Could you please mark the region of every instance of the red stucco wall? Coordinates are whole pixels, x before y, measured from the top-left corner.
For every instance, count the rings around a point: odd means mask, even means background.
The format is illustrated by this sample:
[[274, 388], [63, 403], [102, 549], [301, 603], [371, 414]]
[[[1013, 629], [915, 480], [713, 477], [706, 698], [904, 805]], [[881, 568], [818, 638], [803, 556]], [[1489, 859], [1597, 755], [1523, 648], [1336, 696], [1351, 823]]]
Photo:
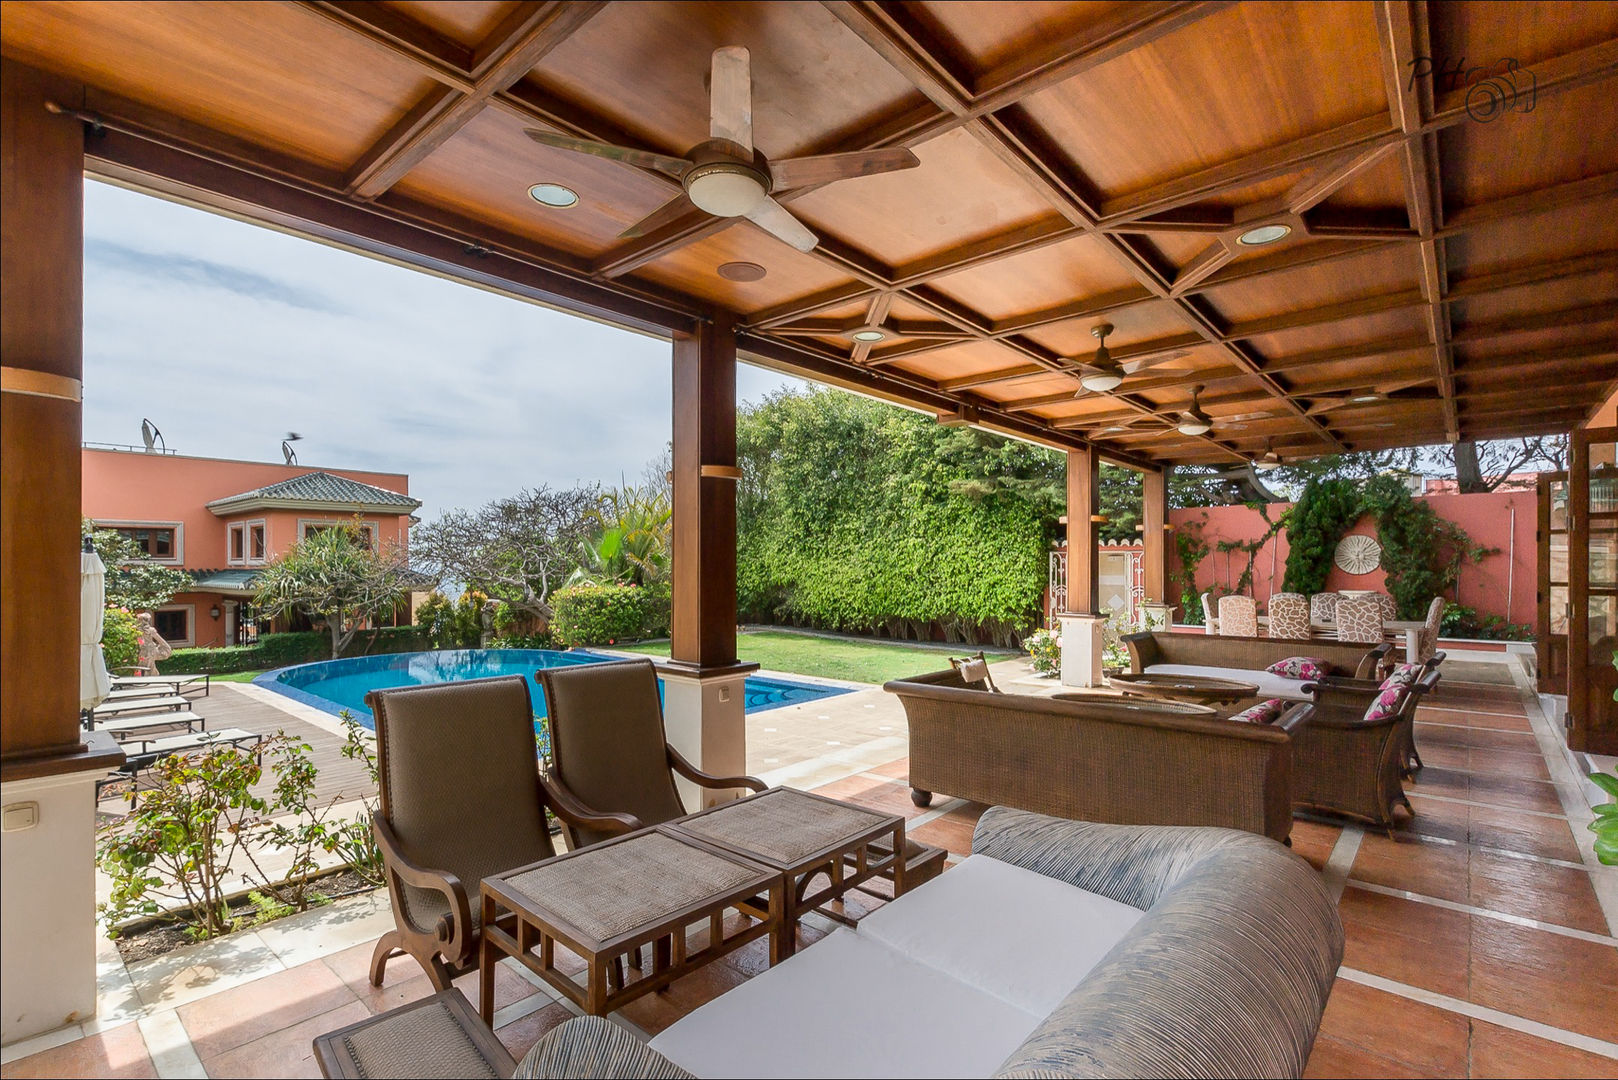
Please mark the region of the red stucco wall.
[[[1455, 599], [1485, 615], [1497, 615], [1532, 626], [1536, 619], [1536, 497], [1531, 491], [1469, 495], [1436, 495], [1423, 498], [1441, 516], [1460, 525], [1478, 545], [1499, 550], [1479, 563], [1463, 566]], [[1222, 553], [1216, 550], [1219, 539], [1250, 541], [1262, 536], [1268, 527], [1258, 513], [1242, 505], [1170, 511], [1170, 523], [1176, 527], [1206, 518], [1202, 535], [1212, 550], [1197, 569], [1198, 591], [1216, 585], [1233, 589], [1246, 565], [1246, 554], [1239, 552]], [[1262, 606], [1272, 592], [1281, 591], [1289, 545], [1284, 531], [1262, 548], [1254, 564], [1253, 593]], [[1379, 568], [1366, 575], [1352, 576], [1334, 566], [1327, 582], [1327, 589], [1384, 589], [1385, 576]], [[1375, 536], [1374, 521], [1363, 517], [1350, 531]], [[1268, 506], [1269, 518], [1275, 519], [1292, 504], [1279, 503]], [[1170, 549], [1170, 574], [1180, 573], [1178, 553]]]

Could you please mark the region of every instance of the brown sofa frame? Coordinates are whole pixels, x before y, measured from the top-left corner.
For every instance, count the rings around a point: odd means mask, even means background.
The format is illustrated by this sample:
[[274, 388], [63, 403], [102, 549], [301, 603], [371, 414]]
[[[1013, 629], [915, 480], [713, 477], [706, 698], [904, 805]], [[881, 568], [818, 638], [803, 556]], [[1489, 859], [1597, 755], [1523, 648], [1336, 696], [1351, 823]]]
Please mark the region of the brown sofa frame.
[[1365, 644], [1315, 639], [1279, 639], [1264, 637], [1232, 637], [1160, 631], [1144, 631], [1123, 636], [1121, 640], [1129, 650], [1132, 670], [1137, 674], [1158, 663], [1197, 665], [1226, 668], [1235, 671], [1261, 671], [1281, 660], [1296, 656], [1307, 656], [1326, 660], [1332, 667], [1331, 675], [1371, 680], [1387, 658], [1392, 646], [1386, 643], [1369, 647]]

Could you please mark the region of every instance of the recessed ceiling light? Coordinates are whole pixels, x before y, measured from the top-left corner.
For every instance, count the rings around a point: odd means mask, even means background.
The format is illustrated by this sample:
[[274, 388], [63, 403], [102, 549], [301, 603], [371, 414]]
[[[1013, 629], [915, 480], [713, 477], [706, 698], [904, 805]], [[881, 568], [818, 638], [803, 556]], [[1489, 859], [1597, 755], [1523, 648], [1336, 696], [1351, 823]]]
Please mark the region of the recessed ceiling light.
[[1241, 234], [1238, 238], [1238, 243], [1247, 246], [1261, 246], [1277, 242], [1290, 234], [1291, 230], [1290, 226], [1282, 224], [1270, 224], [1251, 229]]
[[553, 208], [570, 208], [579, 202], [579, 195], [570, 188], [555, 183], [539, 183], [529, 188], [529, 196], [543, 205]]
[[887, 336], [886, 332], [879, 328], [869, 328], [860, 330], [854, 332], [851, 336], [853, 340], [861, 342], [876, 342], [884, 340]]
[[757, 281], [765, 277], [766, 271], [764, 267], [755, 263], [743, 261], [734, 261], [722, 264], [718, 267], [717, 271], [720, 276], [729, 280], [741, 282], [748, 282]]

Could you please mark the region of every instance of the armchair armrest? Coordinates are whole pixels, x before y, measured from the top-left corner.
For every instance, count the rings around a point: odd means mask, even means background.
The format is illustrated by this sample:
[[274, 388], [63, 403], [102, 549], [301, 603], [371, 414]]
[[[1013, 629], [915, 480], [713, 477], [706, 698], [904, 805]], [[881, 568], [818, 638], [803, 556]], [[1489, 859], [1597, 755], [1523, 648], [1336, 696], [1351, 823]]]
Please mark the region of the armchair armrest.
[[422, 867], [405, 856], [389, 824], [379, 813], [372, 813], [372, 825], [387, 873], [406, 885], [441, 893], [446, 898], [450, 911], [440, 917], [432, 931], [443, 946], [441, 951], [454, 962], [466, 958], [472, 946], [471, 935], [472, 929], [470, 905], [466, 889], [457, 876], [450, 872]]
[[539, 777], [546, 804], [565, 824], [574, 829], [583, 829], [614, 835], [634, 831], [643, 827], [643, 823], [632, 814], [599, 812], [585, 805], [560, 781], [542, 770]]
[[677, 773], [686, 779], [705, 788], [718, 789], [745, 787], [756, 793], [765, 791], [768, 787], [760, 780], [752, 776], [717, 777], [699, 770], [670, 745], [666, 745], [669, 764]]
[[628, 1080], [694, 1080], [692, 1075], [641, 1042], [627, 1031], [601, 1017], [584, 1016], [572, 1019], [548, 1032], [527, 1054], [518, 1065], [513, 1076], [522, 1080], [536, 1080], [540, 1078], [624, 1078]]
[[1145, 910], [1207, 855], [1222, 848], [1247, 845], [1276, 846], [1275, 842], [1255, 835], [1222, 828], [1119, 825], [1067, 820], [1004, 807], [992, 807], [982, 815], [974, 832], [973, 851]]
[[1355, 672], [1354, 678], [1364, 680], [1370, 680], [1374, 679], [1393, 647], [1393, 643], [1383, 642], [1369, 650], [1366, 656], [1362, 658]]
[[1284, 711], [1271, 725], [1277, 729], [1292, 735], [1312, 720], [1315, 710], [1313, 705], [1304, 703], [1292, 706]]

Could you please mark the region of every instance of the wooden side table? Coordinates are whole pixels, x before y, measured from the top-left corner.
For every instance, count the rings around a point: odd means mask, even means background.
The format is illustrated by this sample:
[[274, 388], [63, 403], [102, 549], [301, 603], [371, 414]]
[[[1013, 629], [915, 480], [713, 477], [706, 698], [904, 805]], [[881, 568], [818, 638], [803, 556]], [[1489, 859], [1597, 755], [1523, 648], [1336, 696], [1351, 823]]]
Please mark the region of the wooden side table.
[[[794, 789], [779, 787], [672, 821], [666, 828], [773, 868], [787, 902], [781, 948], [783, 958], [795, 951], [797, 922], [805, 913], [840, 897], [850, 889], [891, 869], [895, 896], [904, 893], [904, 861], [905, 839], [905, 818], [877, 813], [862, 807]], [[807, 892], [814, 877], [825, 872], [830, 883], [814, 893]]]
[[[776, 870], [660, 825], [618, 837], [563, 855], [482, 879], [482, 933], [480, 960], [480, 1008], [484, 1022], [493, 1025], [494, 969], [501, 956], [512, 956], [591, 1015], [604, 1015], [769, 933], [772, 965], [791, 951], [784, 946], [786, 899]], [[652, 944], [653, 972], [627, 986], [617, 977], [624, 954]], [[558, 941], [584, 959], [588, 974], [583, 988], [553, 966]], [[724, 914], [763, 894], [769, 896], [764, 912], [750, 904], [748, 912], [760, 920], [724, 936]], [[686, 928], [706, 921], [709, 939], [703, 949], [688, 953]], [[497, 925], [504, 911], [515, 916], [515, 934]]]

